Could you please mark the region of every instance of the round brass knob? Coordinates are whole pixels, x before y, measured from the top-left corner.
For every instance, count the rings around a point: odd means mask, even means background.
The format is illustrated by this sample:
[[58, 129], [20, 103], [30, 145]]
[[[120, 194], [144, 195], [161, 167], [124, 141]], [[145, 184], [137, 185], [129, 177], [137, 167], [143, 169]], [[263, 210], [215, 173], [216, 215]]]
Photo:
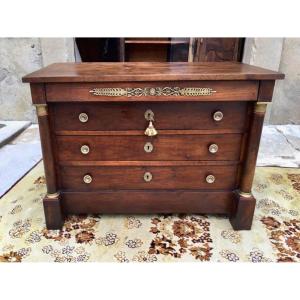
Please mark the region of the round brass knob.
[[81, 153], [85, 155], [89, 153], [90, 151], [90, 149], [88, 145], [82, 145], [81, 148]]
[[216, 144], [213, 144], [209, 145], [209, 152], [213, 154], [217, 152], [218, 150], [218, 145]]
[[89, 184], [93, 181], [91, 180], [93, 180], [91, 175], [87, 174], [85, 175], [84, 175], [83, 179], [84, 183]]
[[144, 181], [146, 182], [150, 182], [152, 179], [152, 174], [149, 172], [145, 172], [144, 175]]
[[85, 123], [88, 121], [88, 115], [85, 113], [81, 113], [80, 112], [79, 117], [80, 122]]
[[148, 109], [144, 114], [146, 120], [149, 121], [154, 121], [154, 112], [150, 109]]
[[216, 111], [213, 115], [213, 119], [218, 122], [222, 120], [224, 115], [223, 114], [221, 111]]
[[153, 147], [154, 148], [152, 143], [151, 142], [147, 142], [144, 146], [144, 150], [146, 153], [150, 153], [153, 151]]
[[215, 176], [213, 175], [208, 175], [206, 178], [206, 182], [210, 184], [214, 183], [215, 181]]

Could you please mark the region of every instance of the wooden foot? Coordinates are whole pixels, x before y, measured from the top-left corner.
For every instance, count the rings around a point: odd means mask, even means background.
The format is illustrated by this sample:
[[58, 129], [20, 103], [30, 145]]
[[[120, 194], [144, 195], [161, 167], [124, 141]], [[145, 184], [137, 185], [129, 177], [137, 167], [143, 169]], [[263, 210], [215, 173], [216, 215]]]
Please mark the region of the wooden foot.
[[61, 194], [58, 193], [54, 194], [47, 194], [44, 199], [43, 201], [46, 224], [47, 229], [61, 229], [63, 225], [64, 221], [64, 218], [62, 212], [60, 201], [60, 195]]
[[233, 209], [232, 214], [230, 217], [230, 221], [232, 226], [234, 230], [249, 230], [251, 229], [255, 206], [256, 201], [252, 194], [248, 194], [244, 196], [242, 195], [244, 194], [237, 193], [236, 196], [236, 204]]

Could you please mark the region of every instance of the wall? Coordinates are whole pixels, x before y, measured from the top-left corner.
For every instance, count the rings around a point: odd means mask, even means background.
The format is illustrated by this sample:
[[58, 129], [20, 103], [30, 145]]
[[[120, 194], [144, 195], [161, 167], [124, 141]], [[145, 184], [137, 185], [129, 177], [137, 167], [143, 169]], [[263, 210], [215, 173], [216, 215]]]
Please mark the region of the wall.
[[275, 86], [272, 103], [268, 105], [268, 108], [265, 119], [265, 123], [272, 124], [300, 124], [300, 50], [300, 38], [247, 38], [244, 51], [243, 62], [281, 72], [286, 75], [286, 79], [277, 81]]
[[274, 94], [274, 106], [271, 111], [270, 118], [270, 124], [300, 124], [300, 38], [288, 38], [284, 40], [279, 70], [285, 74], [285, 79], [277, 82], [276, 87]]
[[0, 38], [0, 120], [28, 120], [36, 123], [35, 109], [31, 104], [30, 89], [28, 84], [22, 84], [21, 77], [53, 62], [74, 61], [74, 47], [72, 38]]

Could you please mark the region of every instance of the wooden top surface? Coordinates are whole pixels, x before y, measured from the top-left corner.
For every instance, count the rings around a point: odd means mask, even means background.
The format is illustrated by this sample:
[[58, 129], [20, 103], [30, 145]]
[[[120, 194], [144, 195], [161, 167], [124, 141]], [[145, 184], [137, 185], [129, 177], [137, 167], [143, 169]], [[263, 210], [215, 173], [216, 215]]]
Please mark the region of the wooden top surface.
[[147, 62], [129, 63], [120, 63], [55, 63], [23, 77], [23, 82], [41, 83], [60, 82], [111, 82], [122, 81], [126, 82], [133, 81], [166, 81], [189, 80], [267, 80], [284, 79], [284, 74], [245, 64], [234, 62], [192, 63], [179, 62], [175, 63], [152, 63]]

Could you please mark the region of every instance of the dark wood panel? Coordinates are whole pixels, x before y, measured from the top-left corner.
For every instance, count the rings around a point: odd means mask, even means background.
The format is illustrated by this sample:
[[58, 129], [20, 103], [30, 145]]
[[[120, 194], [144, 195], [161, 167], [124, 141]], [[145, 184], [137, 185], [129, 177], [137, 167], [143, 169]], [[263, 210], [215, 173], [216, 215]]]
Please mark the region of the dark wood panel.
[[[237, 166], [217, 166], [211, 165], [206, 167], [188, 166], [179, 166], [173, 167], [167, 166], [155, 167], [156, 166], [133, 167], [61, 167], [60, 171], [61, 187], [63, 189], [77, 191], [93, 191], [101, 189], [202, 189], [211, 190], [222, 189], [231, 190], [236, 187], [236, 176]], [[144, 174], [149, 171], [152, 175], [152, 179], [149, 183], [144, 180]], [[205, 178], [209, 175], [215, 175], [215, 183], [207, 183]], [[88, 173], [93, 179], [91, 183], [84, 183], [83, 178]]]
[[[247, 119], [247, 109], [248, 103], [242, 102], [209, 102], [197, 103], [193, 102], [177, 103], [153, 103], [155, 102], [138, 103], [51, 103], [56, 131], [72, 130], [75, 131], [88, 131], [103, 130], [107, 131], [130, 130], [145, 130], [149, 123], [145, 118], [144, 114], [149, 109], [153, 110], [155, 120], [154, 125], [159, 130], [188, 130], [205, 129], [214, 130], [231, 129], [243, 131], [245, 123]], [[213, 119], [213, 114], [217, 111], [223, 112], [223, 119], [218, 122]], [[86, 113], [88, 116], [88, 120], [85, 124], [79, 121], [79, 113]]]
[[75, 214], [88, 213], [92, 214], [101, 213], [125, 214], [141, 213], [145, 214], [156, 213], [201, 213], [224, 214], [230, 214], [234, 197], [233, 192], [212, 192], [190, 191], [125, 191], [119, 190], [117, 191], [108, 191], [81, 193], [79, 192], [66, 192], [62, 193], [62, 203], [64, 212], [70, 214]]
[[270, 102], [272, 101], [273, 93], [275, 82], [274, 80], [269, 80], [265, 81], [261, 81], [259, 86], [258, 99], [259, 102]]
[[136, 81], [146, 81], [201, 80], [268, 80], [283, 79], [284, 75], [280, 73], [249, 65], [235, 62], [215, 62], [197, 63], [175, 62], [171, 63], [165, 62], [139, 62], [125, 63], [121, 62], [119, 63], [59, 63], [53, 64], [27, 75], [22, 78], [23, 82], [89, 82]]
[[241, 57], [241, 53], [243, 48], [243, 39], [239, 38], [201, 38], [196, 40], [196, 49], [194, 57], [194, 61], [205, 62], [214, 62], [235, 61], [240, 61]]
[[[153, 138], [145, 136], [76, 136], [57, 136], [58, 158], [61, 162], [69, 160], [73, 161], [80, 160], [84, 161], [95, 160], [109, 161], [116, 160], [147, 160], [151, 161], [156, 160], [239, 160], [242, 135], [238, 134], [228, 134], [226, 135], [195, 135], [191, 136], [187, 135], [180, 136], [172, 135], [159, 135]], [[208, 147], [215, 143], [218, 147], [217, 153], [210, 153]], [[153, 148], [152, 152], [148, 153], [145, 151], [144, 147], [147, 142], [152, 144]], [[87, 145], [90, 150], [88, 154], [81, 154], [81, 148], [83, 145]]]
[[[124, 82], [94, 83], [52, 83], [46, 84], [47, 102], [123, 102], [138, 103], [144, 101], [151, 101], [156, 102], [169, 101], [174, 102], [178, 101], [182, 102], [195, 101], [250, 101], [248, 100], [256, 101], [259, 81], [194, 81], [178, 81], [174, 82], [167, 81], [163, 82], [138, 82], [128, 83]], [[125, 89], [130, 88], [152, 88], [150, 87], [161, 88], [167, 87], [192, 88], [210, 88], [215, 92], [210, 95], [196, 96], [171, 96], [159, 95], [153, 96], [149, 95], [131, 96], [101, 96], [92, 94], [90, 91], [96, 88], [121, 88]]]

